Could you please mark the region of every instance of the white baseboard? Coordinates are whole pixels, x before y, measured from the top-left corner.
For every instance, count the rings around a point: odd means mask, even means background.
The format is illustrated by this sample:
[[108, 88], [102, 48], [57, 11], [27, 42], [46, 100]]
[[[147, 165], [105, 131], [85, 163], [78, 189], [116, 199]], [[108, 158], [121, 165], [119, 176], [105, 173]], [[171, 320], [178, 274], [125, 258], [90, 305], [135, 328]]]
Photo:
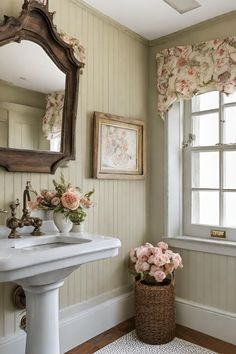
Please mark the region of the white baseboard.
[[[126, 288], [116, 290], [112, 292], [104, 294], [81, 303], [71, 306], [60, 311], [60, 330], [61, 352], [64, 353], [93, 337], [130, 318], [134, 316], [134, 301], [133, 292], [130, 291], [130, 287], [124, 287]], [[16, 334], [0, 338], [0, 354], [11, 354], [15, 353], [20, 354], [25, 354], [25, 344], [26, 336], [23, 331], [20, 331]]]
[[4, 337], [0, 338], [0, 353], [3, 354], [12, 354], [14, 353], [25, 354], [25, 346], [26, 336], [24, 332], [23, 331], [19, 331], [17, 334], [11, 335]]
[[[108, 300], [93, 306], [88, 306], [89, 302], [83, 304], [76, 305], [68, 309], [63, 310], [64, 314], [62, 313], [64, 319], [61, 319], [60, 324], [60, 328], [61, 348], [63, 353], [75, 347], [93, 337], [132, 317], [134, 316], [134, 301], [133, 292], [128, 292], [112, 298]], [[73, 310], [73, 315], [69, 316], [68, 315], [71, 310]]]
[[[60, 315], [60, 336], [62, 353], [66, 352], [93, 337], [101, 333], [123, 321], [134, 316], [134, 301], [133, 292], [127, 287], [97, 297], [61, 310]], [[176, 319], [177, 323], [204, 333], [225, 341], [236, 345], [235, 331], [236, 325], [236, 314], [220, 310], [216, 308], [206, 306], [186, 300], [180, 298], [176, 298]], [[10, 354], [15, 353], [20, 354], [24, 354], [25, 342], [26, 337], [24, 331], [19, 331], [17, 334], [6, 337], [0, 338], [0, 354]]]
[[236, 345], [236, 337], [235, 333], [236, 325], [236, 313], [228, 312], [213, 307], [207, 306], [180, 298], [176, 298], [176, 322], [181, 325], [185, 326], [214, 337], [222, 340], [229, 343]]

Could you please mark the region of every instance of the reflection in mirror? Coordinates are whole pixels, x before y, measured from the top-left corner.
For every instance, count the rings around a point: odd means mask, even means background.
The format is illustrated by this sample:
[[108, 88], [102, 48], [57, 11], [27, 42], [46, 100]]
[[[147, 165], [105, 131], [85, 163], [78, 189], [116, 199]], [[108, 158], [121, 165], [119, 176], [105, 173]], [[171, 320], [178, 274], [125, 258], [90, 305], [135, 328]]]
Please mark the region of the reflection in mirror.
[[23, 40], [19, 43], [13, 42], [0, 47], [0, 147], [7, 147], [19, 149], [61, 151], [61, 136], [66, 76], [55, 64], [40, 45], [27, 40]]

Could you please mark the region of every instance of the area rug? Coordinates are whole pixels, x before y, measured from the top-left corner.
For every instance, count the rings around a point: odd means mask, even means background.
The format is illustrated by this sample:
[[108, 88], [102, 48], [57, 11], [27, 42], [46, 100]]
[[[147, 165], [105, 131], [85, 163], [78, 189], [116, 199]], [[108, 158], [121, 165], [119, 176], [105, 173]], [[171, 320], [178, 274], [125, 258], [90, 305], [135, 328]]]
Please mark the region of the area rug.
[[138, 340], [135, 331], [131, 332], [96, 352], [96, 354], [216, 354], [216, 353], [205, 348], [199, 346], [178, 338], [174, 338], [174, 340], [166, 344], [162, 345], [152, 345], [146, 344]]

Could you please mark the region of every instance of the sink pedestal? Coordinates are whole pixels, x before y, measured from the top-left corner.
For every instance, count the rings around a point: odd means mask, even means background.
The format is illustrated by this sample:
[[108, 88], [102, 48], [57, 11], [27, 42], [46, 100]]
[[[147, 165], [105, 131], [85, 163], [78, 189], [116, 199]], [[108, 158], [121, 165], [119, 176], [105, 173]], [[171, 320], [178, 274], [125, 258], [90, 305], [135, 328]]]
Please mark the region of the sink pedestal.
[[59, 288], [64, 284], [63, 280], [49, 285], [33, 286], [24, 286], [22, 283], [26, 296], [27, 331], [26, 350], [25, 354], [60, 354], [59, 333]]
[[111, 257], [117, 256], [121, 244], [119, 239], [114, 238], [101, 235], [93, 235], [85, 234], [82, 239], [78, 233], [65, 233], [63, 234], [51, 234], [40, 237], [36, 237], [25, 235], [21, 239], [13, 240], [0, 238], [0, 282], [14, 282], [19, 285], [24, 289], [26, 297], [26, 309], [27, 329], [26, 350], [25, 354], [60, 354], [59, 333], [59, 289], [63, 284], [63, 280], [83, 264]]

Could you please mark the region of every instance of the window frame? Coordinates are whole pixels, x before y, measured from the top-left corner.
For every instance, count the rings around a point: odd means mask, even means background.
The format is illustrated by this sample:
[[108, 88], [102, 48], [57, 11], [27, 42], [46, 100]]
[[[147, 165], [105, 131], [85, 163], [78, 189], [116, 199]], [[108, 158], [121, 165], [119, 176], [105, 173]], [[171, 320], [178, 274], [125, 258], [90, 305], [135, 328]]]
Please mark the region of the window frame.
[[[223, 144], [224, 118], [224, 107], [236, 107], [236, 103], [224, 103], [223, 94], [219, 92], [219, 108], [192, 112], [191, 107], [191, 100], [187, 100], [183, 101], [183, 124], [182, 128], [184, 133], [184, 140], [188, 138], [189, 132], [193, 134], [192, 121], [192, 117], [216, 112], [219, 113], [219, 142], [217, 145], [209, 146], [193, 146], [190, 144], [183, 148], [183, 191], [184, 195], [183, 210], [183, 231], [186, 235], [198, 237], [206, 237], [210, 236], [211, 230], [214, 229], [225, 231], [229, 240], [236, 241], [236, 227], [223, 226], [223, 215], [224, 193], [228, 191], [236, 192], [236, 188], [234, 189], [224, 188], [223, 183], [223, 155], [225, 151], [236, 151], [236, 144]], [[215, 152], [219, 152], [219, 188], [208, 188], [192, 187], [191, 183], [192, 179], [193, 163], [191, 156], [193, 152]], [[208, 225], [192, 223], [192, 191], [219, 191], [219, 225]]]
[[163, 240], [173, 247], [210, 253], [232, 256], [236, 256], [236, 229], [231, 240], [228, 237], [228, 231], [225, 240], [211, 238], [209, 235], [201, 235], [197, 231], [195, 235], [191, 236], [183, 232], [183, 207], [184, 201], [183, 194], [183, 160], [182, 147], [183, 141], [184, 101], [180, 101], [173, 104], [173, 105], [167, 114], [164, 124], [165, 145], [164, 148], [164, 176], [164, 231]]

